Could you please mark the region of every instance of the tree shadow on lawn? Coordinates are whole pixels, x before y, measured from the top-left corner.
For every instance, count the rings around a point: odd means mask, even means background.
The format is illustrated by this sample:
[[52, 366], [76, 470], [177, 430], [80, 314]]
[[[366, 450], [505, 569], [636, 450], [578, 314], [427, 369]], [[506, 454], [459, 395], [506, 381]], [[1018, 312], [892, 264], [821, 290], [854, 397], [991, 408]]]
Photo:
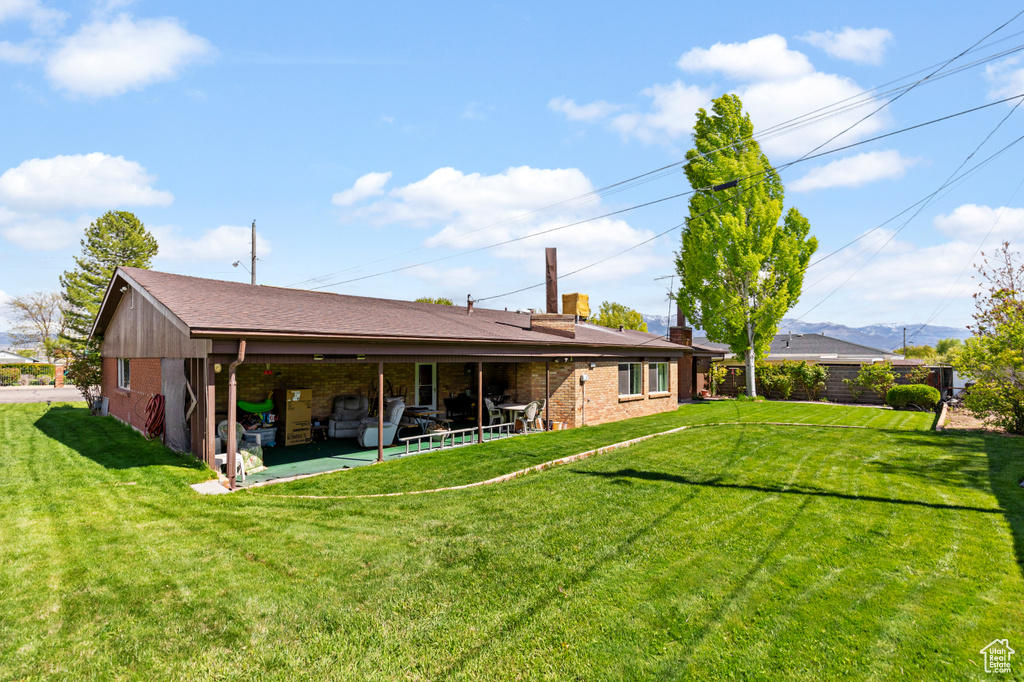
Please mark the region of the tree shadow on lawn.
[[812, 497], [822, 497], [864, 502], [870, 502], [925, 507], [944, 510], [967, 511], [986, 513], [1002, 513], [1003, 509], [948, 504], [864, 495], [854, 495], [825, 490], [807, 486], [792, 485], [784, 487], [779, 486], [726, 483], [719, 477], [703, 480], [691, 479], [681, 475], [652, 471], [642, 471], [631, 469], [623, 469], [611, 472], [573, 471], [578, 475], [594, 476], [615, 479], [634, 479], [667, 482], [691, 486], [752, 491], [770, 494], [788, 494]]
[[174, 467], [193, 470], [206, 469], [205, 464], [189, 455], [177, 453], [164, 446], [160, 440], [147, 441], [140, 433], [111, 417], [93, 417], [87, 408], [57, 407], [46, 410], [34, 423], [41, 433], [108, 469], [129, 469], [155, 466]]
[[961, 433], [961, 437], [970, 439], [976, 443], [976, 447], [987, 455], [989, 479], [992, 492], [996, 497], [1011, 528], [1017, 560], [1018, 568], [1024, 578], [1024, 488], [1019, 486], [1024, 479], [1024, 440], [997, 435], [972, 434], [968, 436]]

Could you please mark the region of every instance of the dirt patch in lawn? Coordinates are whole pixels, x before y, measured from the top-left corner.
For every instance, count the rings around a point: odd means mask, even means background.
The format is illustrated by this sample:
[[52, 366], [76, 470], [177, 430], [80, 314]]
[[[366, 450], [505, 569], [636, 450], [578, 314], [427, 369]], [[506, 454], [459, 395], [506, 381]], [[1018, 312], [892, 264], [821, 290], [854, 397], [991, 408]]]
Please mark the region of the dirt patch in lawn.
[[947, 416], [944, 429], [951, 429], [967, 431], [979, 431], [1002, 435], [1009, 435], [1002, 428], [986, 422], [974, 416], [969, 410], [962, 406], [948, 409]]

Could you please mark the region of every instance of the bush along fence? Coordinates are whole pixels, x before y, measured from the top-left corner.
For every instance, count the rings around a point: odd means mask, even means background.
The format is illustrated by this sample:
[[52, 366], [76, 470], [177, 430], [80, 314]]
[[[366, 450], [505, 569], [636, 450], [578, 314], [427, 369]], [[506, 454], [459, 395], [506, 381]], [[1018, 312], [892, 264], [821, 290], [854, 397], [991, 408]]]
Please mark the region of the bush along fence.
[[7, 364], [0, 364], [0, 387], [15, 386], [53, 386], [62, 387], [64, 383], [64, 377], [63, 366], [46, 363], [11, 363]]
[[[797, 367], [806, 363], [791, 362], [792, 367], [785, 367], [788, 363], [764, 363], [769, 369], [763, 373], [760, 365], [754, 370], [758, 380], [758, 394], [774, 400], [826, 400], [839, 403], [886, 404], [885, 397], [891, 385], [900, 385], [929, 383], [928, 369], [922, 366], [894, 366], [889, 363], [877, 363], [873, 366], [854, 363], [809, 365], [805, 368]], [[733, 397], [745, 391], [745, 369], [741, 366], [729, 366], [719, 389], [720, 395]], [[867, 372], [876, 383], [870, 386], [857, 383], [863, 368], [869, 368]], [[827, 374], [824, 378], [808, 369], [816, 367], [827, 369]], [[892, 384], [886, 385], [884, 376], [889, 372], [892, 376]], [[815, 390], [813, 385], [820, 381]], [[762, 381], [762, 374], [768, 381]]]

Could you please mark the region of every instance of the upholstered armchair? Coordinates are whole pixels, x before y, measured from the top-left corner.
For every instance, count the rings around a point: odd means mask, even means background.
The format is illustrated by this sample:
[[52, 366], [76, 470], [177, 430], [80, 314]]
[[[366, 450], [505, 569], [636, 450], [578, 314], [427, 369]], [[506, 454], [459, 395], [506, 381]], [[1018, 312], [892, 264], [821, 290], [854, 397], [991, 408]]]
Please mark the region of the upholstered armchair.
[[333, 411], [328, 420], [328, 436], [332, 438], [348, 438], [357, 437], [359, 428], [362, 421], [368, 417], [368, 398], [363, 395], [346, 395], [334, 398]]
[[[386, 446], [390, 446], [393, 442], [406, 406], [403, 398], [392, 398], [385, 404], [383, 434], [380, 440]], [[378, 420], [374, 418], [367, 418], [362, 420], [358, 428], [357, 439], [361, 447], [376, 447], [378, 443]]]

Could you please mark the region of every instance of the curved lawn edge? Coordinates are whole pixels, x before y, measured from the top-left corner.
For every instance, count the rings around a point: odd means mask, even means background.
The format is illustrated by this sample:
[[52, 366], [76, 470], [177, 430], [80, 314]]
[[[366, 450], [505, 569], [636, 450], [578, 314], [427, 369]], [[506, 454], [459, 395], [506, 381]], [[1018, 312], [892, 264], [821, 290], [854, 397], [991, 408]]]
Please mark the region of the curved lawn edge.
[[525, 475], [588, 458], [633, 445], [654, 438], [669, 435], [696, 428], [724, 426], [788, 426], [845, 429], [878, 430], [871, 427], [858, 425], [816, 424], [785, 422], [716, 422], [712, 423], [687, 425], [656, 433], [642, 436], [582, 452], [535, 465], [485, 480], [471, 483], [423, 490], [349, 495], [297, 495], [262, 493], [256, 488], [245, 489], [245, 492], [265, 497], [292, 499], [330, 500], [335, 499], [360, 499], [394, 497], [416, 495], [461, 490], [506, 482]]

